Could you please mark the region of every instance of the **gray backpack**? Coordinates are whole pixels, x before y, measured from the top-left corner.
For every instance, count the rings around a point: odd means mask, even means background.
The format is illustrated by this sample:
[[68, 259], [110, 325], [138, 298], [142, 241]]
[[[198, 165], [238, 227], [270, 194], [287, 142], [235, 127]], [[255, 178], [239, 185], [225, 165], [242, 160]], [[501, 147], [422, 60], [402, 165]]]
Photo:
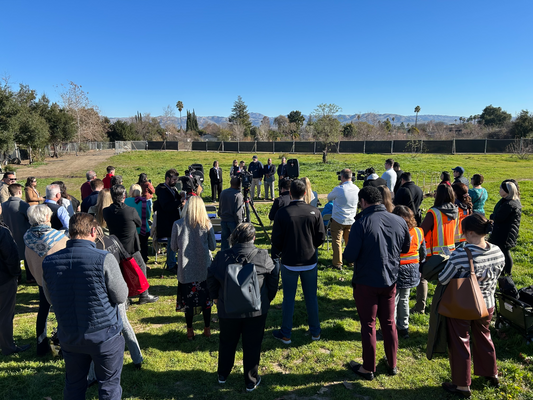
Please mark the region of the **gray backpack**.
[[238, 257], [234, 256], [234, 261], [227, 266], [225, 274], [224, 285], [224, 302], [225, 312], [229, 314], [239, 314], [255, 312], [261, 310], [261, 290], [258, 279], [256, 269], [254, 264], [247, 261], [253, 259], [260, 249], [254, 249], [247, 257], [243, 257], [241, 262]]

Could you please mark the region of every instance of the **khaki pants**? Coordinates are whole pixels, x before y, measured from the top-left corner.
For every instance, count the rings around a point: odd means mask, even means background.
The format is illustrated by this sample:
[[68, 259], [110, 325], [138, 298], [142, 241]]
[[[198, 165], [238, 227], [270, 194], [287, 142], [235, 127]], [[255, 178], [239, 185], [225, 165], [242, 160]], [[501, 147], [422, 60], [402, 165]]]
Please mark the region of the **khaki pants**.
[[332, 218], [330, 223], [331, 229], [332, 247], [333, 251], [333, 256], [332, 265], [339, 267], [343, 266], [342, 265], [342, 240], [344, 237], [345, 246], [348, 246], [348, 241], [351, 225], [342, 225], [335, 221]]

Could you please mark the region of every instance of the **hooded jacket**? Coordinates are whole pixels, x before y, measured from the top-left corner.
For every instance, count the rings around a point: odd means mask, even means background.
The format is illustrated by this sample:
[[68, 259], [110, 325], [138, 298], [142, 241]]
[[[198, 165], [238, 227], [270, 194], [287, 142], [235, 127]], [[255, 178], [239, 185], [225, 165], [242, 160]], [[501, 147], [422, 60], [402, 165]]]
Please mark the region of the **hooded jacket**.
[[494, 221], [493, 231], [490, 237], [489, 242], [497, 245], [502, 248], [506, 249], [515, 248], [519, 232], [521, 217], [521, 204], [519, 200], [509, 200], [503, 197], [496, 205], [490, 219]]

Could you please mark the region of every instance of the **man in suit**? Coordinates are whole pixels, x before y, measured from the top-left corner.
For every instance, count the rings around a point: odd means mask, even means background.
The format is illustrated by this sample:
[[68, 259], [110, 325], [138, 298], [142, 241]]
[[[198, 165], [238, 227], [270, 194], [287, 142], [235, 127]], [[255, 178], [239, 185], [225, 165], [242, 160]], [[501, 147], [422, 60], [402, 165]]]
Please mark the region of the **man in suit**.
[[[103, 216], [109, 229], [111, 235], [115, 235], [121, 243], [126, 251], [131, 255], [140, 250], [140, 241], [137, 232], [137, 227], [141, 227], [142, 223], [139, 214], [133, 207], [127, 206], [124, 202], [126, 195], [126, 191], [123, 185], [116, 185], [111, 188], [111, 196], [114, 203], [103, 210]], [[140, 295], [139, 304], [151, 303], [157, 301], [159, 297], [150, 295], [147, 290]]]
[[273, 336], [285, 344], [291, 344], [292, 323], [298, 279], [300, 279], [304, 295], [308, 318], [309, 330], [313, 341], [320, 340], [321, 331], [318, 310], [317, 287], [317, 278], [318, 262], [316, 249], [322, 244], [325, 238], [325, 229], [321, 214], [318, 209], [304, 202], [303, 198], [305, 194], [306, 186], [302, 180], [297, 179], [292, 182], [290, 189], [291, 203], [287, 206], [278, 210], [275, 216], [272, 234], [272, 246], [281, 251], [281, 267], [283, 291], [282, 321], [281, 329], [273, 331]]
[[210, 181], [211, 183], [212, 201], [215, 202], [217, 201], [217, 198], [220, 199], [220, 194], [222, 190], [223, 179], [222, 176], [222, 170], [219, 166], [218, 161], [214, 161], [213, 166], [209, 172]]
[[268, 157], [267, 165], [264, 166], [263, 172], [265, 184], [265, 200], [271, 200], [273, 201], [275, 197], [274, 192], [274, 186], [276, 170], [276, 166], [272, 164], [272, 159]]
[[284, 178], [288, 178], [288, 174], [287, 169], [288, 168], [287, 163], [286, 157], [282, 157], [282, 160], [280, 165], [278, 166], [277, 171], [277, 172], [279, 179], [278, 189], [281, 190], [281, 182]]

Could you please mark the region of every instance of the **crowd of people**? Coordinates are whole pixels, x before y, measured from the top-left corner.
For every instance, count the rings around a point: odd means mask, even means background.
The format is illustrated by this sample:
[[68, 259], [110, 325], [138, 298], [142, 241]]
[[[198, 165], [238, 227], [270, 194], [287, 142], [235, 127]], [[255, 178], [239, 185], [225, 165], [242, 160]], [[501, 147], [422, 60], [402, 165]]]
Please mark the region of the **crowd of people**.
[[[224, 385], [233, 367], [237, 344], [242, 335], [245, 390], [253, 391], [261, 381], [258, 371], [266, 318], [271, 300], [275, 299], [281, 275], [283, 297], [281, 326], [271, 334], [282, 343], [290, 346], [298, 279], [303, 290], [311, 341], [322, 340], [317, 292], [318, 280], [318, 249], [331, 234], [333, 256], [328, 268], [353, 268], [353, 296], [360, 319], [363, 363], [349, 362], [354, 373], [367, 380], [375, 379], [377, 341], [382, 339], [390, 376], [398, 374], [397, 361], [398, 339], [408, 339], [410, 313], [427, 313], [428, 280], [439, 279], [432, 303], [427, 352], [439, 348], [437, 341], [446, 338], [453, 380], [442, 384], [446, 391], [470, 397], [470, 329], [475, 374], [487, 378], [490, 384], [499, 385], [495, 351], [488, 326], [495, 311], [494, 295], [499, 274], [511, 275], [513, 264], [510, 250], [516, 246], [521, 216], [519, 184], [511, 178], [500, 183], [500, 198], [488, 220], [484, 215], [487, 195], [482, 174], [474, 174], [469, 182], [462, 167], [453, 168], [453, 183], [449, 172], [443, 172], [431, 206], [423, 218], [421, 205], [425, 195], [399, 163], [387, 158], [381, 178], [369, 167], [361, 190], [355, 183], [352, 171], [346, 168], [339, 173], [340, 182], [330, 192], [322, 212], [317, 209], [319, 199], [308, 178], [289, 177], [286, 158], [276, 167], [270, 158], [264, 166], [255, 155], [248, 167], [234, 160], [230, 173], [230, 188], [223, 189], [223, 172], [216, 160], [209, 172], [213, 201], [219, 200], [218, 215], [221, 220], [221, 248], [213, 259], [217, 239], [199, 188], [192, 184], [180, 193], [176, 187], [180, 174], [173, 168], [166, 171], [163, 182], [154, 187], [144, 172], [127, 190], [111, 165], [102, 181], [94, 171], [88, 171], [77, 200], [60, 180], [47, 185], [44, 198], [36, 189], [36, 177], [28, 177], [24, 189], [11, 171], [4, 174], [0, 186], [1, 215], [0, 238], [0, 346], [4, 356], [27, 350], [31, 345], [16, 345], [13, 340], [13, 318], [17, 287], [21, 280], [20, 261], [24, 261], [27, 283], [39, 286], [39, 307], [36, 324], [37, 356], [45, 355], [50, 350], [46, 321], [52, 304], [58, 323], [58, 336], [66, 366], [65, 399], [83, 397], [89, 383], [98, 381], [100, 398], [121, 398], [120, 380], [125, 342], [138, 369], [144, 360], [126, 311], [131, 295], [119, 265], [133, 258], [146, 279], [149, 241], [168, 240], [166, 268], [177, 275], [176, 311], [185, 313], [188, 340], [194, 340], [193, 317], [202, 313], [204, 324], [203, 336], [211, 337], [211, 308], [216, 304], [220, 324], [218, 382]], [[489, 315], [478, 320], [446, 319], [437, 313], [438, 299], [450, 281], [470, 274], [469, 257], [473, 259], [475, 272]], [[244, 173], [251, 174], [251, 198], [261, 198], [261, 185], [265, 182], [265, 199], [273, 201], [268, 217], [273, 222], [270, 253], [255, 246], [255, 227], [245, 220], [242, 182]], [[252, 264], [250, 287], [259, 293], [259, 303], [248, 309], [234, 309], [234, 293], [228, 293], [229, 271], [249, 271]], [[138, 304], [153, 303], [159, 299], [146, 289], [138, 297]], [[410, 290], [416, 287], [416, 305], [409, 309]], [[278, 179], [279, 196], [274, 198], [275, 175]], [[446, 329], [447, 335], [439, 335], [438, 329]]]

